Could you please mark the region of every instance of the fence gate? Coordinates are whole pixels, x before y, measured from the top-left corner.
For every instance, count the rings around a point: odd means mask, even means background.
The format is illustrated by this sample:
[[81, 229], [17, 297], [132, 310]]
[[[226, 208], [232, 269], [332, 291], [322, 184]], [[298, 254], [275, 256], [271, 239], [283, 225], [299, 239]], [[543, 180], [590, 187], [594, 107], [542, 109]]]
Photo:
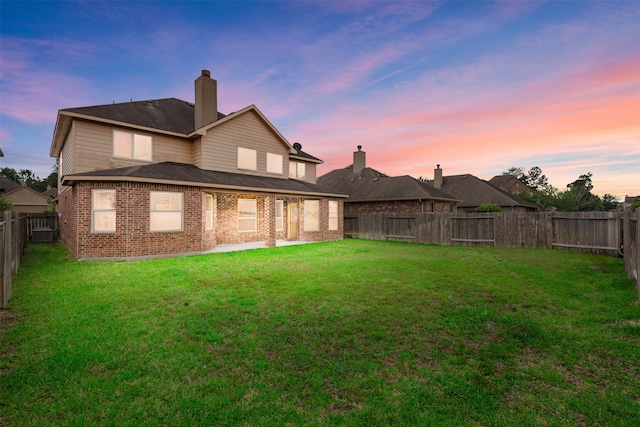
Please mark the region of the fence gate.
[[343, 231], [344, 237], [351, 238], [359, 238], [359, 224], [357, 216], [345, 216], [344, 219]]

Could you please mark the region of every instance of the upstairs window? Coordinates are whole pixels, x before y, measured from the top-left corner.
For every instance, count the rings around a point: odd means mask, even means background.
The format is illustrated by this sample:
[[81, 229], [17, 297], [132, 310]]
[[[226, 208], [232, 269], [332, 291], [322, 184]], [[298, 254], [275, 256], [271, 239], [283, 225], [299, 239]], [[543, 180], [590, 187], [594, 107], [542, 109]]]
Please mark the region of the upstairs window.
[[183, 227], [183, 193], [179, 192], [155, 191], [150, 191], [150, 231], [181, 231]]
[[113, 156], [117, 157], [137, 160], [152, 161], [152, 137], [148, 135], [143, 135], [114, 129], [113, 134]]
[[296, 162], [290, 161], [289, 170], [289, 177], [295, 179], [304, 180], [306, 176], [305, 164], [300, 162]]
[[338, 214], [338, 201], [329, 201], [328, 206], [329, 215], [328, 216], [328, 229], [332, 231], [338, 230], [339, 221]]
[[266, 159], [267, 163], [266, 168], [267, 173], [271, 173], [278, 174], [282, 175], [283, 171], [283, 156], [281, 155], [267, 152]]
[[92, 231], [97, 232], [116, 232], [116, 189], [94, 189], [91, 191], [92, 197]]
[[241, 169], [255, 171], [257, 170], [257, 151], [253, 149], [249, 149], [241, 147], [238, 147], [237, 152], [237, 165], [238, 169]]

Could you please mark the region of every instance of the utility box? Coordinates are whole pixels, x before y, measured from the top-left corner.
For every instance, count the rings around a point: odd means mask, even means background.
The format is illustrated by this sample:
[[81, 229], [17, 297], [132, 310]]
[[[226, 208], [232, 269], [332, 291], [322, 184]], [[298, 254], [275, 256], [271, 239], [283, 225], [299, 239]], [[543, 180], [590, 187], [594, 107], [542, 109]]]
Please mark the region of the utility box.
[[54, 229], [47, 227], [36, 227], [32, 229], [32, 243], [52, 243], [54, 240]]

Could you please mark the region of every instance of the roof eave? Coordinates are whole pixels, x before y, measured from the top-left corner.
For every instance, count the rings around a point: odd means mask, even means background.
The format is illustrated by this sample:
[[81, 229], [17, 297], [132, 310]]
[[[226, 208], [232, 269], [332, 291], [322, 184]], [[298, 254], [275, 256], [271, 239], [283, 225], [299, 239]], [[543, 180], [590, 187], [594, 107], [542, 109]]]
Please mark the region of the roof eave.
[[437, 201], [451, 202], [460, 203], [464, 200], [458, 199], [454, 199], [435, 197], [430, 197], [407, 197], [387, 198], [365, 199], [351, 199], [346, 201], [351, 203], [377, 202], [400, 201], [414, 200], [421, 201], [428, 201], [432, 200]]
[[325, 162], [321, 160], [316, 158], [312, 158], [304, 157], [293, 154], [292, 153], [289, 157], [290, 159], [294, 159], [308, 162], [313, 163], [319, 164], [323, 164]]
[[62, 184], [71, 186], [79, 182], [95, 181], [114, 182], [133, 182], [163, 184], [188, 186], [206, 188], [238, 191], [301, 195], [314, 196], [319, 196], [341, 198], [347, 198], [348, 195], [343, 194], [296, 190], [292, 190], [263, 187], [247, 187], [235, 185], [219, 184], [200, 182], [163, 179], [141, 177], [121, 176], [106, 176], [84, 175], [75, 175], [62, 178]]

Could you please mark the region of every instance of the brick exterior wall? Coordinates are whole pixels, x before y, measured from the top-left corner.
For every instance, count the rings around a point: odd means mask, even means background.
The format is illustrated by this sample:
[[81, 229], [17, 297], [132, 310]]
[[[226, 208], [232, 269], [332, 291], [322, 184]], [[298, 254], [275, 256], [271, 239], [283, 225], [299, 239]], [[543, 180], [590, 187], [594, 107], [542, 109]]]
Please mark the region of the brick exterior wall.
[[455, 203], [451, 202], [434, 201], [426, 200], [422, 201], [416, 200], [405, 200], [401, 201], [362, 202], [345, 203], [345, 208], [348, 214], [354, 215], [368, 213], [396, 213], [401, 214], [428, 213], [432, 212], [431, 207], [432, 202], [434, 208], [433, 212], [438, 213], [444, 213], [457, 212], [457, 207]]
[[75, 189], [71, 187], [65, 187], [58, 196], [57, 211], [59, 217], [60, 231], [60, 239], [67, 247], [74, 257], [78, 258], [77, 249], [77, 214]]
[[[267, 246], [275, 246], [276, 239], [287, 239], [289, 220], [287, 207], [289, 203], [298, 203], [298, 239], [305, 241], [339, 240], [343, 237], [343, 214], [342, 199], [337, 199], [339, 208], [339, 230], [328, 231], [328, 199], [320, 199], [320, 232], [304, 232], [304, 198], [289, 196], [263, 195], [228, 193], [208, 193], [213, 195], [213, 229], [206, 229], [206, 193], [202, 188], [174, 185], [123, 182], [82, 182], [65, 191], [59, 196], [58, 209], [60, 216], [60, 238], [77, 259], [122, 259], [164, 256], [204, 252], [213, 248], [218, 244], [230, 244], [260, 241], [265, 242]], [[181, 192], [183, 196], [183, 229], [179, 231], [154, 232], [149, 230], [150, 215], [149, 200], [149, 191], [164, 191]], [[92, 232], [92, 206], [91, 189], [116, 189], [116, 232]], [[257, 231], [245, 232], [238, 231], [238, 198], [256, 199], [257, 204]], [[275, 209], [276, 200], [282, 200], [284, 204], [283, 215], [284, 230], [276, 230]]]

